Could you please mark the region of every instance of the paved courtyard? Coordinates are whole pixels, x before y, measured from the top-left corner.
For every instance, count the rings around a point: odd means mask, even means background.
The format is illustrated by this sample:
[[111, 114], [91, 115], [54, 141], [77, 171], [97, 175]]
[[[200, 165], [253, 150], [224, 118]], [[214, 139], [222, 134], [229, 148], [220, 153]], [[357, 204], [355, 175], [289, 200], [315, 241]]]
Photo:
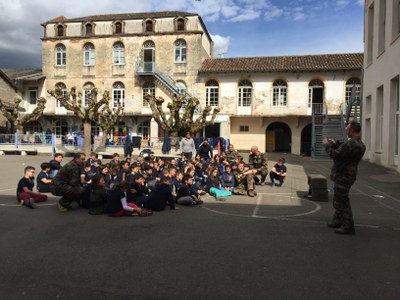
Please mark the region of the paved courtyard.
[[2, 299], [233, 299], [400, 299], [400, 174], [363, 161], [359, 168], [359, 177], [350, 194], [356, 225], [356, 236], [339, 236], [326, 226], [332, 215], [331, 191], [329, 202], [312, 202], [301, 197], [308, 191], [307, 174], [320, 173], [328, 176], [331, 162], [327, 160], [315, 160], [305, 157], [272, 153], [270, 157], [270, 168], [281, 155], [287, 158], [288, 177], [283, 187], [258, 186], [256, 197], [233, 196], [223, 203], [208, 197], [203, 206], [191, 208], [182, 207], [176, 211], [167, 210], [146, 218], [134, 217], [115, 218], [88, 215], [85, 210], [76, 208], [63, 215], [56, 210], [57, 197], [51, 196], [47, 203], [40, 204], [36, 211], [15, 204], [15, 188], [25, 166], [30, 164], [39, 169], [40, 163], [51, 158], [43, 156], [0, 156], [2, 169], [0, 187], [0, 287]]

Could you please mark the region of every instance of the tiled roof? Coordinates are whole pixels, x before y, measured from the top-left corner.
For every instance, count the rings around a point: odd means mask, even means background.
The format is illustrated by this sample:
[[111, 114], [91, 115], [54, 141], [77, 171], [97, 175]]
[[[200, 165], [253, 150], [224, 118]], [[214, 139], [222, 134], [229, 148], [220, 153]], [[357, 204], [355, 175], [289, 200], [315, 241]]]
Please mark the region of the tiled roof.
[[50, 23], [58, 23], [59, 21], [66, 22], [85, 22], [92, 21], [90, 22], [99, 21], [112, 21], [119, 20], [136, 19], [159, 18], [173, 17], [182, 16], [198, 16], [194, 13], [183, 12], [177, 11], [161, 11], [159, 12], [129, 13], [113, 14], [109, 14], [88, 16], [68, 19], [64, 17], [64, 19], [59, 19], [60, 17], [44, 22], [43, 25]]
[[206, 59], [203, 63], [198, 73], [223, 73], [246, 72], [284, 72], [307, 71], [322, 71], [345, 70], [361, 70], [363, 63], [363, 53], [349, 53], [345, 54], [308, 55], [300, 56], [282, 56], [260, 57], [236, 58], [220, 58]]
[[42, 69], [35, 69], [31, 68], [29, 69], [1, 69], [1, 71], [5, 73], [9, 79], [13, 81], [22, 77], [26, 77], [22, 79], [26, 79], [30, 77], [37, 77], [37, 75], [41, 75], [42, 73]]

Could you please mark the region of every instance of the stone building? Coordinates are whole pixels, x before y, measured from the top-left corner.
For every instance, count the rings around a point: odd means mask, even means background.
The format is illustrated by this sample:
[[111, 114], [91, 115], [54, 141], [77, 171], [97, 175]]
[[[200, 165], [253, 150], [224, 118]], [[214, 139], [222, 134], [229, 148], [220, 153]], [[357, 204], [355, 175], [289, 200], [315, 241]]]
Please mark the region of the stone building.
[[[200, 16], [192, 13], [172, 11], [161, 12], [101, 15], [70, 19], [59, 17], [43, 23], [44, 33], [42, 44], [44, 84], [38, 93], [47, 98], [45, 115], [40, 121], [43, 128], [50, 128], [58, 134], [65, 134], [68, 130], [81, 131], [81, 122], [46, 93], [57, 86], [66, 91], [74, 86], [87, 98], [90, 88], [97, 87], [99, 96], [106, 90], [111, 91], [112, 105], [123, 103], [125, 107], [125, 115], [117, 130], [127, 129], [131, 134], [154, 138], [164, 135], [152, 117], [152, 112], [142, 97], [148, 92], [170, 101], [175, 94], [184, 93], [198, 98], [201, 102], [199, 111], [206, 105], [219, 106], [221, 110], [214, 125], [205, 128], [203, 134], [207, 136], [222, 136], [230, 139], [237, 149], [247, 150], [256, 143], [262, 151], [285, 151], [297, 154], [309, 154], [312, 144], [312, 118], [315, 108], [330, 114], [341, 114], [350, 96], [351, 88], [355, 85], [358, 98], [361, 86], [361, 72], [363, 57], [362, 53], [271, 57], [227, 58], [213, 59], [213, 42]], [[95, 135], [100, 134], [100, 129], [93, 123], [92, 130]]]
[[364, 47], [365, 55], [364, 60], [363, 107], [362, 121], [363, 129], [362, 136], [367, 148], [365, 157], [374, 163], [400, 170], [400, 160], [399, 156], [400, 146], [400, 44], [400, 0], [366, 0], [364, 16]]

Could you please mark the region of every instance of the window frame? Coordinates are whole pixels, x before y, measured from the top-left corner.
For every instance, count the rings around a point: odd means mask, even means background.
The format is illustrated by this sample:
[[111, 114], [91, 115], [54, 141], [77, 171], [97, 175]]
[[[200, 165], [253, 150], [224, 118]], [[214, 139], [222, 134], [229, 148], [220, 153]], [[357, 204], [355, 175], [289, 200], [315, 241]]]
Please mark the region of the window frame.
[[353, 77], [346, 81], [345, 90], [345, 100], [346, 104], [349, 104], [350, 99], [353, 86], [355, 85], [356, 89], [356, 93], [355, 100], [357, 100], [361, 101], [361, 81], [359, 78]]
[[286, 81], [281, 79], [279, 79], [274, 81], [273, 85], [273, 89], [272, 94], [273, 92], [272, 102], [272, 106], [275, 107], [287, 107], [287, 95], [288, 85]]
[[174, 46], [174, 62], [177, 63], [183, 63], [183, 64], [187, 62], [187, 46], [186, 41], [182, 39], [179, 39], [175, 41]]
[[213, 80], [208, 80], [205, 85], [205, 93], [206, 105], [213, 107], [215, 107], [219, 106], [219, 85], [218, 81], [211, 79]]
[[250, 107], [252, 106], [253, 88], [252, 83], [248, 80], [241, 80], [238, 85], [238, 107]]
[[149, 94], [153, 95], [154, 98], [155, 96], [155, 85], [153, 81], [147, 81], [143, 84], [142, 89], [142, 107], [146, 107], [146, 108], [150, 107], [148, 102], [145, 100], [145, 96]]
[[[86, 25], [85, 23], [85, 34], [86, 36], [90, 36], [94, 34], [94, 27], [91, 23], [87, 23]], [[90, 28], [89, 32], [88, 29], [88, 28]]]
[[[148, 33], [154, 32], [154, 22], [151, 20], [146, 20], [145, 23], [145, 32]], [[151, 28], [150, 29], [149, 24], [151, 24]]]
[[[66, 85], [62, 82], [58, 82], [55, 86], [57, 88], [61, 89], [61, 92], [64, 98], [65, 97], [67, 96], [67, 89]], [[56, 107], [59, 108], [64, 108], [64, 107], [59, 100], [56, 100]]]
[[114, 34], [122, 34], [123, 32], [123, 27], [122, 22], [118, 21], [114, 23]]
[[186, 23], [184, 19], [182, 18], [178, 18], [176, 21], [176, 31], [185, 31], [186, 24], [184, 23]]
[[60, 24], [56, 26], [57, 37], [64, 37], [65, 35], [65, 27], [61, 24]]
[[[94, 66], [95, 64], [95, 48], [93, 44], [91, 43], [86, 43], [84, 46], [84, 66]], [[89, 50], [88, 47], [91, 47]]]
[[121, 82], [117, 82], [113, 84], [112, 95], [113, 106], [114, 108], [118, 107], [118, 104], [121, 104], [122, 107], [125, 107], [125, 85]]
[[65, 45], [62, 44], [58, 44], [56, 47], [56, 66], [58, 67], [62, 67], [66, 66], [66, 49]]
[[[38, 91], [38, 87], [30, 87], [28, 91], [29, 103], [29, 105], [37, 105]], [[35, 93], [35, 97], [33, 99], [32, 97], [32, 93]]]
[[119, 42], [118, 42], [113, 45], [113, 64], [116, 65], [125, 65], [125, 47], [123, 43]]

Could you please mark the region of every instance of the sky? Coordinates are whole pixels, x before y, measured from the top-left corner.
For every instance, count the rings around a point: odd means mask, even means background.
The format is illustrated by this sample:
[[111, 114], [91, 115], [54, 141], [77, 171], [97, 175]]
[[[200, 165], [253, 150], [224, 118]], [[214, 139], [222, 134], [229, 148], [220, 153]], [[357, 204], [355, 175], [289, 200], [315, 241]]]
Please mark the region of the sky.
[[41, 39], [43, 35], [43, 28], [40, 24], [61, 15], [70, 18], [102, 14], [175, 10], [196, 13], [201, 16], [214, 42], [214, 57], [243, 57], [320, 54], [363, 52], [363, 20], [364, 0], [199, 0], [127, 0], [121, 1], [107, 0], [0, 0], [0, 68], [41, 68]]

